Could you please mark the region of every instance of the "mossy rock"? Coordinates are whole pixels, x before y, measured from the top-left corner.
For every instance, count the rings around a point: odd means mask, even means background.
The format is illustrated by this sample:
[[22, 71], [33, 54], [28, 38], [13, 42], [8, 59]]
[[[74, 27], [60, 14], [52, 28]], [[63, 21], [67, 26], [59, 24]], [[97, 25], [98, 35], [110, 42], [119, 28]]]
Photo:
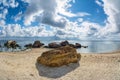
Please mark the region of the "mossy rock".
[[44, 52], [43, 53], [39, 58], [38, 56], [37, 62], [44, 65], [51, 67], [57, 67], [70, 64], [71, 63], [76, 63], [80, 60], [81, 56], [80, 54], [77, 54], [76, 49], [68, 46], [64, 46], [66, 47], [61, 47], [57, 49]]

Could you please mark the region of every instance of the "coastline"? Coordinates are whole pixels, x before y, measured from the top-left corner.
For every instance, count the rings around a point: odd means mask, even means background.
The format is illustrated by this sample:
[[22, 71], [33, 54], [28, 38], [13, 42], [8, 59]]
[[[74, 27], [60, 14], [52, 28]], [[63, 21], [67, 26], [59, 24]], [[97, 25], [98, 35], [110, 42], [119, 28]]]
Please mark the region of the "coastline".
[[[48, 48], [37, 48], [39, 49], [34, 49], [26, 51], [14, 52], [0, 52], [0, 65], [1, 63], [0, 70], [0, 80], [120, 80], [120, 50], [111, 52], [103, 53], [97, 53], [99, 54], [93, 53], [86, 53], [88, 54], [81, 53], [81, 59], [77, 65], [76, 64], [72, 65], [71, 64], [67, 66], [62, 66], [61, 68], [57, 68], [51, 69], [47, 67], [46, 69], [44, 66], [40, 68], [40, 72], [38, 68], [37, 69], [36, 61], [37, 57], [39, 57], [42, 53], [43, 52], [49, 50]], [[40, 66], [42, 66], [41, 64]]]

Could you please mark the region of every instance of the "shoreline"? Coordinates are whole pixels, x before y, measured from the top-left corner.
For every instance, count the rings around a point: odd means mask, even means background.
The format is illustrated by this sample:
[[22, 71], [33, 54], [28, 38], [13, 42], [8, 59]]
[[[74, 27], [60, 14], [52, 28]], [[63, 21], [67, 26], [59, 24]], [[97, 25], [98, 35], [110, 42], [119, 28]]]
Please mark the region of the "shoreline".
[[114, 50], [116, 51], [104, 52], [100, 52], [96, 53], [92, 52], [87, 53], [85, 52], [80, 52], [82, 53], [78, 52], [78, 53], [83, 54], [109, 54], [120, 53], [120, 50]]
[[[113, 54], [113, 53], [120, 53], [120, 50], [109, 51], [109, 52], [79, 52], [77, 51], [77, 53], [80, 53], [80, 54]], [[25, 51], [31, 51], [31, 50], [35, 50], [35, 49], [47, 49], [47, 50], [51, 50], [55, 48], [44, 48], [44, 47], [41, 47], [41, 48], [31, 48], [31, 49], [25, 49], [26, 50], [14, 51], [12, 52], [12, 51], [0, 51], [0, 53], [15, 53], [15, 52], [25, 52]], [[77, 50], [77, 49], [76, 49]]]
[[0, 70], [0, 80], [120, 80], [120, 51], [113, 52], [109, 53], [99, 54], [94, 53], [90, 54], [80, 53], [81, 55], [81, 59], [77, 64], [73, 64], [73, 63], [66, 66], [66, 65], [61, 67], [55, 68], [50, 68], [42, 65], [36, 64], [36, 60], [42, 53], [42, 52], [50, 50], [51, 49], [45, 48], [36, 48], [38, 49], [33, 49], [28, 51], [12, 52], [0, 52], [0, 65], [1, 63]]

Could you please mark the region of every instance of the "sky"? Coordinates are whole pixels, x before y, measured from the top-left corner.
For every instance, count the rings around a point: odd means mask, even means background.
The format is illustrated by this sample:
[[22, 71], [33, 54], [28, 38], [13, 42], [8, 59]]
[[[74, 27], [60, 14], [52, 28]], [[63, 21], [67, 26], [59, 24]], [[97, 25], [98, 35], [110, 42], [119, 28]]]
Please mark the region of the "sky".
[[120, 40], [120, 4], [119, 6], [120, 0], [0, 0], [0, 37], [57, 37], [63, 39], [73, 38], [74, 39], [116, 39]]

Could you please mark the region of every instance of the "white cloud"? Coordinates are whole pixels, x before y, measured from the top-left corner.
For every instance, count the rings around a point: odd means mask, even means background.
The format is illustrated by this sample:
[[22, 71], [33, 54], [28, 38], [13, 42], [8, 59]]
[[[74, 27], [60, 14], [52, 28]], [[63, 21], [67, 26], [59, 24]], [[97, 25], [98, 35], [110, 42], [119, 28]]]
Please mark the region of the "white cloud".
[[6, 16], [8, 12], [8, 11], [6, 8], [1, 10], [2, 12], [0, 14], [0, 18], [2, 19], [6, 19]]
[[37, 17], [41, 18], [37, 20], [41, 20], [39, 22], [41, 21], [42, 23], [54, 26], [60, 27], [64, 27], [66, 23], [65, 19], [57, 14], [56, 11], [57, 4], [56, 0], [48, 1], [50, 0], [39, 0], [33, 1], [31, 0], [29, 3], [29, 5], [27, 11], [25, 15], [25, 23], [24, 21], [25, 25], [29, 25], [36, 20], [36, 16]]
[[45, 36], [43, 37], [48, 36], [53, 36], [54, 35], [53, 32], [49, 31], [48, 32], [45, 28], [45, 26], [41, 25], [40, 26], [36, 26], [32, 27], [33, 26], [29, 27], [24, 27], [22, 28], [20, 24], [7, 24], [9, 25], [4, 25], [3, 29], [0, 31], [0, 35], [3, 36], [17, 36], [22, 37], [26, 36], [31, 37], [35, 37], [36, 36], [41, 37]]
[[9, 5], [13, 8], [17, 7], [19, 5], [17, 1], [16, 3], [15, 0], [9, 0]]
[[98, 0], [94, 1], [100, 6], [103, 6], [103, 4]]
[[2, 27], [6, 24], [4, 20], [0, 20], [0, 27]]
[[37, 0], [35, 1], [29, 0], [26, 1], [30, 4], [29, 5], [27, 9], [27, 11], [25, 15], [25, 19], [24, 24], [26, 25], [30, 25], [32, 21], [33, 22], [37, 20], [38, 22], [42, 22], [42, 23], [57, 27], [62, 27], [62, 28], [66, 26], [67, 21], [67, 17], [79, 17], [77, 16], [81, 17], [91, 15], [89, 14], [84, 12], [76, 13], [76, 14], [71, 12], [69, 9], [72, 5], [70, 3], [71, 1], [76, 2], [73, 0], [51, 0], [53, 1], [47, 0]]
[[14, 17], [14, 19], [16, 22], [20, 20], [21, 20], [22, 16], [22, 14], [24, 13], [20, 12]]
[[0, 0], [0, 6], [2, 4], [4, 6], [0, 7], [1, 14], [0, 12], [0, 18], [5, 20], [6, 18], [7, 13], [8, 15], [8, 8], [13, 8], [18, 7], [19, 3], [15, 0]]
[[120, 18], [120, 4], [119, 6], [120, 0], [103, 0], [104, 4], [103, 3], [103, 8], [105, 12], [105, 13], [108, 17], [106, 22], [106, 26], [102, 29], [99, 31], [98, 35], [99, 37], [104, 36], [105, 36], [112, 35], [110, 36], [114, 35], [118, 35], [116, 34], [120, 33], [120, 22], [119, 24]]
[[91, 15], [85, 12], [75, 13], [73, 13], [68, 9], [73, 6], [70, 4], [68, 3], [72, 1], [73, 1], [74, 4], [75, 0], [56, 0], [58, 5], [60, 6], [57, 6], [57, 11], [58, 13], [67, 17], [81, 17]]
[[56, 35], [57, 37], [58, 35], [58, 37], [66, 39], [67, 38], [73, 38], [82, 39], [87, 37], [88, 38], [96, 37], [96, 33], [101, 29], [101, 26], [98, 24], [86, 21], [82, 22], [79, 24], [77, 23], [79, 22], [70, 22], [70, 20], [67, 24], [68, 27], [67, 27], [63, 29], [56, 28], [55, 30], [56, 32], [55, 31]]
[[[8, 13], [7, 9], [1, 7], [0, 9], [4, 10], [2, 14], [0, 14], [0, 18], [4, 18], [1, 20], [0, 21], [0, 25], [2, 25], [3, 30], [0, 30], [0, 34], [3, 36], [32, 36], [30, 37], [37, 36], [54, 36], [54, 35], [61, 38], [79, 38], [81, 39], [86, 37], [89, 38], [89, 37], [94, 38], [96, 37], [97, 38], [105, 37], [110, 39], [115, 37], [119, 37], [120, 35], [120, 22], [119, 24], [120, 18], [120, 4], [119, 6], [120, 0], [103, 0], [103, 3], [98, 0], [96, 0], [96, 3], [103, 8], [104, 11], [107, 16], [107, 18], [105, 21], [106, 26], [102, 26], [93, 22], [86, 21], [81, 17], [86, 16], [89, 16], [90, 14], [84, 12], [76, 13], [72, 13], [72, 11], [70, 11], [70, 7], [72, 6], [70, 3], [71, 1], [76, 2], [73, 0], [51, 0], [53, 1], [47, 0], [34, 0], [36, 1], [30, 0], [24, 0], [29, 3], [29, 5], [25, 14], [25, 19], [24, 23], [25, 25], [29, 25], [32, 23], [30, 22], [38, 21], [41, 25], [42, 23], [46, 24], [45, 26], [39, 25], [41, 26], [35, 26], [23, 27], [19, 24], [6, 24], [4, 20], [6, 16]], [[15, 17], [15, 21], [17, 21], [21, 19], [22, 12], [21, 12], [16, 16]], [[68, 17], [80, 17], [74, 22], [68, 20]], [[7, 3], [6, 4], [6, 0], [3, 0], [4, 5], [14, 7], [16, 6], [12, 6]], [[44, 28], [48, 26], [52, 26], [52, 30], [46, 30], [46, 28]], [[12, 5], [15, 4], [18, 6], [14, 1], [16, 0], [13, 0]], [[53, 27], [54, 26], [56, 27]], [[60, 27], [62, 28], [59, 28]]]
[[83, 18], [78, 18], [77, 21], [79, 22], [83, 22]]
[[0, 0], [1, 4], [3, 4], [4, 7], [10, 7], [14, 8], [18, 6], [20, 4], [15, 0]]

